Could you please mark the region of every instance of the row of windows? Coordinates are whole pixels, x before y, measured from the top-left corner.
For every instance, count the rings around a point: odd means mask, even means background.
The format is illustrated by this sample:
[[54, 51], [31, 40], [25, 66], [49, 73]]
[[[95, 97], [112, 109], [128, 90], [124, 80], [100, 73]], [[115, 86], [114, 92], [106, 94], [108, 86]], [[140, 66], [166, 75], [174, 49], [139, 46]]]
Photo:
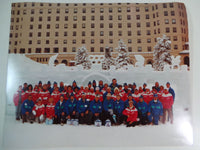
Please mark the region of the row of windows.
[[[152, 52], [153, 48], [149, 46], [146, 47], [146, 49], [142, 49], [145, 47], [138, 46], [137, 48], [137, 52], [141, 52], [145, 50], [145, 51]], [[37, 53], [42, 53], [42, 48], [36, 48], [34, 52]], [[50, 49], [51, 48], [44, 48], [43, 54], [44, 53], [49, 53], [51, 52]], [[59, 53], [59, 49], [58, 47], [54, 47], [53, 49], [53, 53]], [[95, 47], [90, 47], [90, 52], [95, 52]], [[128, 47], [128, 51], [131, 52], [133, 52], [133, 48], [132, 47]], [[173, 47], [176, 51], [178, 49], [178, 45], [173, 45]], [[19, 53], [25, 53], [25, 49], [20, 49]], [[104, 52], [104, 47], [100, 47], [99, 51], [102, 52]], [[67, 47], [63, 47], [63, 52], [67, 52]], [[76, 52], [76, 47], [72, 47], [72, 52]], [[32, 53], [32, 49], [30, 47], [28, 50], [28, 53]], [[17, 53], [17, 49], [14, 49], [14, 53]], [[113, 51], [113, 47], [110, 47], [111, 51]]]

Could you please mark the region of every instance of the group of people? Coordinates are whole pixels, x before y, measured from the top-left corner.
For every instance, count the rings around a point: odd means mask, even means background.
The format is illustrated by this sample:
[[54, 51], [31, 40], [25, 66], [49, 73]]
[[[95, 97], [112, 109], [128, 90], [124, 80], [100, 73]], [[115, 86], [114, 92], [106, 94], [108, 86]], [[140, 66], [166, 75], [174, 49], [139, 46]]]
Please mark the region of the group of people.
[[68, 121], [74, 119], [78, 120], [79, 124], [85, 124], [89, 125], [93, 124], [96, 120], [100, 121], [104, 125], [109, 120], [112, 125], [126, 124], [128, 127], [140, 124], [144, 125], [151, 124], [158, 125], [159, 122], [165, 123], [167, 121], [173, 122], [173, 105], [175, 98], [175, 92], [171, 87], [169, 82], [167, 82], [165, 87], [157, 82], [155, 84], [151, 89], [147, 88], [147, 84], [145, 83], [137, 88], [136, 83], [130, 84], [125, 83], [122, 85], [118, 84], [116, 79], [114, 77], [111, 84], [105, 83], [101, 80], [98, 83], [94, 80], [88, 83], [87, 87], [77, 85], [76, 81], [73, 81], [72, 85], [65, 85], [61, 81], [58, 87], [57, 82], [54, 82], [52, 88], [50, 80], [45, 85], [40, 81], [34, 87], [30, 84], [25, 83], [19, 87], [14, 96], [14, 103], [16, 107], [16, 120], [22, 119], [22, 122], [29, 122], [31, 123], [36, 122], [50, 124], [59, 124], [64, 125]]

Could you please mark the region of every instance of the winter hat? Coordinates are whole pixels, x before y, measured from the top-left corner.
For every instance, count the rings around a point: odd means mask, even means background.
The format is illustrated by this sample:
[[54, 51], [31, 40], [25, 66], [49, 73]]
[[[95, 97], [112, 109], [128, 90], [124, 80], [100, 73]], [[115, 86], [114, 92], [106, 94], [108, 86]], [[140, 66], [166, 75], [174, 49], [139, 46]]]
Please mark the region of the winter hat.
[[51, 84], [50, 80], [49, 82], [48, 80], [47, 84]]
[[118, 91], [120, 90], [116, 87], [115, 86], [114, 91], [118, 90]]
[[127, 86], [127, 83], [124, 83], [124, 86]]
[[59, 96], [61, 97], [65, 98], [64, 97], [63, 93], [62, 95]]
[[128, 94], [128, 96], [132, 96], [132, 94]]
[[39, 84], [42, 84], [42, 81], [39, 81]]
[[170, 82], [165, 83], [168, 84], [170, 85]]
[[96, 90], [100, 90], [100, 88], [98, 87], [96, 87]]
[[111, 94], [109, 93], [105, 96], [110, 97], [111, 97]]
[[94, 81], [93, 79], [93, 83], [96, 83], [95, 79]]
[[55, 80], [53, 84], [57, 84], [57, 82]]
[[143, 98], [142, 94], [139, 98]]
[[154, 97], [158, 97], [158, 95], [156, 94], [154, 94]]
[[147, 86], [147, 84], [146, 83], [142, 84]]
[[91, 84], [91, 81], [89, 81], [88, 85]]
[[136, 83], [135, 82], [132, 84], [136, 86]]
[[122, 85], [118, 85], [118, 89], [120, 87], [122, 87]]
[[74, 83], [76, 83], [75, 79], [73, 82]]

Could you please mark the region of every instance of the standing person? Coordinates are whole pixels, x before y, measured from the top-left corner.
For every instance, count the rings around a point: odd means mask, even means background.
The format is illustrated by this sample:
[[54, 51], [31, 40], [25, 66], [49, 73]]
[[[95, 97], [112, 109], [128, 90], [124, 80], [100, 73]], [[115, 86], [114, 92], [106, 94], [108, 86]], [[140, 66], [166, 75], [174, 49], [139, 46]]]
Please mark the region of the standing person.
[[150, 89], [147, 88], [145, 92], [142, 94], [143, 98], [143, 99], [147, 104], [147, 106], [150, 102], [151, 101], [153, 100], [153, 94], [150, 90]]
[[35, 118], [38, 122], [38, 123], [42, 123], [43, 122], [45, 118], [44, 119], [45, 111], [45, 107], [43, 103], [42, 105], [42, 101], [41, 98], [39, 98], [34, 106], [32, 110], [32, 112]]
[[60, 99], [60, 95], [61, 95], [59, 91], [59, 88], [57, 87], [56, 86], [54, 90], [51, 94], [52, 99], [53, 98], [55, 103], [57, 103]]
[[147, 86], [147, 84], [145, 82], [143, 85], [143, 90], [145, 93]]
[[102, 118], [103, 116], [102, 120], [104, 125], [105, 123], [105, 122], [108, 118], [110, 120], [113, 125], [114, 121], [113, 119], [114, 105], [114, 101], [115, 100], [111, 99], [111, 95], [112, 94], [108, 93], [105, 100], [103, 102], [103, 111]]
[[42, 89], [43, 85], [42, 86], [42, 81], [39, 81], [38, 86], [39, 89]]
[[86, 100], [86, 96], [83, 92], [81, 100], [80, 99], [77, 103], [76, 111], [76, 115], [79, 120], [79, 123], [82, 124], [86, 124], [90, 125], [91, 123], [92, 116], [93, 115], [89, 114], [89, 101]]
[[25, 93], [25, 99], [26, 99], [29, 97], [27, 96], [31, 94], [32, 96], [32, 92], [33, 88], [31, 84], [30, 83], [27, 87], [27, 89]]
[[28, 85], [29, 84], [25, 83], [24, 82], [22, 90], [23, 90], [25, 93], [27, 89], [28, 91]]
[[111, 91], [111, 87], [107, 87], [107, 89], [105, 93], [103, 95], [103, 100], [105, 100], [108, 93], [110, 93], [112, 97], [113, 92]]
[[31, 95], [33, 96], [33, 100], [34, 104], [35, 104], [38, 98], [39, 94], [38, 89], [38, 85], [35, 85], [34, 89], [32, 90], [32, 94]]
[[164, 88], [161, 84], [160, 89], [161, 90], [157, 93], [158, 95], [158, 99], [160, 100], [164, 92]]
[[95, 97], [95, 101], [94, 99], [90, 104], [89, 108], [90, 112], [89, 112], [92, 117], [92, 122], [96, 121], [97, 119], [102, 120], [102, 108], [103, 110], [102, 102], [99, 101], [99, 98], [97, 94]]
[[139, 102], [139, 98], [141, 95], [138, 90], [139, 89], [135, 89], [134, 95], [133, 93], [132, 95], [133, 99], [138, 103]]
[[109, 87], [111, 88], [112, 93], [114, 93], [114, 90], [117, 86], [118, 88], [117, 80], [114, 78], [113, 80], [112, 78], [112, 82]]
[[[102, 103], [103, 101], [103, 93], [101, 92], [99, 87], [96, 87], [95, 97], [97, 94], [99, 97], [99, 99]], [[93, 100], [94, 100], [94, 99], [93, 98]]]
[[53, 122], [55, 114], [55, 104], [53, 98], [51, 98], [53, 97], [49, 98], [49, 101], [47, 105], [45, 110], [46, 114], [46, 121], [45, 121], [47, 125], [49, 125], [53, 124]]
[[98, 86], [100, 90], [101, 91], [104, 87], [103, 81], [101, 80], [100, 79]]
[[123, 91], [124, 89], [125, 93], [128, 93], [128, 87], [127, 83], [123, 83], [125, 84], [122, 86], [124, 86]]
[[94, 88], [94, 92], [96, 92], [96, 87], [97, 87], [95, 79], [94, 81], [93, 79], [92, 86]]
[[149, 103], [148, 114], [149, 121], [155, 125], [158, 125], [158, 122], [161, 117], [162, 119], [163, 113], [163, 108], [162, 104], [158, 99], [158, 95], [156, 94], [154, 94], [154, 100], [153, 100]]
[[31, 123], [35, 122], [34, 121], [34, 116], [32, 112], [32, 110], [34, 106], [34, 102], [32, 100], [32, 95], [30, 95], [29, 94], [28, 99], [25, 100], [22, 105], [21, 109], [22, 117], [22, 121], [23, 123], [29, 121]]
[[163, 106], [163, 123], [167, 122], [166, 121], [166, 118], [167, 112], [170, 120], [171, 125], [173, 122], [173, 115], [172, 111], [173, 101], [173, 97], [171, 93], [168, 93], [170, 92], [166, 89], [165, 89], [163, 94], [162, 95], [162, 96], [160, 100]]
[[64, 96], [62, 95], [61, 94], [60, 99], [56, 104], [55, 107], [55, 111], [54, 124], [61, 124], [62, 125], [66, 123], [66, 110], [65, 103], [66, 103], [64, 99]]
[[77, 119], [76, 116], [76, 111], [77, 101], [74, 97], [74, 95], [70, 95], [70, 97], [66, 102], [65, 106], [67, 119]]
[[175, 101], [175, 93], [173, 89], [174, 88], [171, 88], [169, 81], [168, 83], [167, 81], [166, 86], [168, 90], [170, 94], [171, 93], [173, 97], [173, 101]]
[[127, 127], [133, 127], [138, 124], [138, 117], [137, 119], [138, 115], [138, 112], [136, 108], [134, 107], [133, 102], [134, 101], [129, 101], [129, 107], [125, 108], [125, 111], [124, 109], [123, 114], [127, 117], [126, 121]]
[[[125, 119], [125, 117], [122, 113], [124, 109], [124, 103], [121, 99], [120, 95], [117, 95], [116, 97], [116, 101], [114, 103], [114, 116], [115, 114], [114, 120], [117, 125], [122, 124]], [[116, 121], [115, 119], [116, 116]]]
[[51, 94], [51, 82], [49, 80], [47, 83], [47, 88]]
[[72, 84], [72, 89], [74, 92], [75, 88], [81, 89], [77, 86], [77, 85], [76, 81], [74, 80]]
[[133, 105], [137, 108], [137, 102], [133, 99], [132, 94], [129, 94], [128, 97], [129, 98], [125, 101], [124, 106], [125, 104], [125, 108], [129, 107], [129, 101], [133, 101]]
[[108, 86], [107, 82], [106, 84], [105, 82], [103, 89], [101, 91], [103, 94], [106, 93]]
[[22, 86], [20, 85], [17, 91], [18, 92], [14, 94], [13, 101], [16, 107], [16, 120], [20, 120], [21, 115], [21, 111], [22, 99], [22, 94], [23, 90], [22, 92]]
[[39, 96], [42, 100], [42, 102], [46, 107], [47, 102], [48, 104], [48, 99], [50, 98], [50, 94], [48, 90], [47, 91], [47, 86], [48, 85], [44, 84], [42, 89], [39, 93], [38, 98]]
[[148, 106], [146, 102], [144, 102], [142, 94], [139, 99], [139, 102], [137, 104], [138, 111], [138, 115], [140, 120], [139, 123], [143, 125], [145, 125], [149, 123], [147, 114], [148, 112]]
[[62, 92], [64, 89], [64, 83], [61, 81], [60, 83], [59, 92]]
[[56, 88], [58, 87], [57, 82], [54, 81], [53, 86], [50, 90], [50, 95], [55, 89]]
[[159, 82], [155, 82], [155, 88], [158, 93], [160, 90]]
[[131, 92], [134, 93], [135, 93], [135, 90], [137, 86], [135, 82], [134, 82], [132, 86], [132, 88]]

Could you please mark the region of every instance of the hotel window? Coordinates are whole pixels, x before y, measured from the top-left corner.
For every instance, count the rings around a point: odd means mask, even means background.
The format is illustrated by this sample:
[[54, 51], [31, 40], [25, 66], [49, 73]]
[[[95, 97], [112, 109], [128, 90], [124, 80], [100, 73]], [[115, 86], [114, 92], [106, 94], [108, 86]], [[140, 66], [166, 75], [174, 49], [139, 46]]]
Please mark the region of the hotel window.
[[151, 39], [147, 39], [147, 43], [151, 43]]
[[156, 9], [158, 9], [158, 5], [156, 5]]
[[76, 36], [76, 31], [73, 31], [73, 36]]
[[109, 43], [112, 44], [113, 42], [113, 40], [111, 39], [109, 39]]
[[37, 40], [37, 44], [41, 44], [41, 40]]
[[85, 44], [85, 40], [83, 38], [81, 43], [84, 44]]
[[31, 14], [34, 14], [34, 9], [32, 9], [31, 12]]
[[38, 32], [38, 37], [41, 37], [41, 32]]
[[152, 50], [152, 48], [151, 47], [147, 47], [148, 52], [151, 52]]
[[91, 44], [94, 44], [95, 43], [94, 39], [91, 39]]
[[45, 48], [44, 53], [50, 53], [50, 48]]
[[128, 42], [129, 44], [133, 42], [132, 41], [131, 39], [128, 39]]
[[127, 15], [127, 20], [131, 20], [131, 15]]
[[113, 36], [113, 31], [109, 31], [109, 36]]
[[169, 20], [167, 19], [165, 19], [165, 24], [169, 24]]
[[95, 13], [95, 8], [91, 8], [91, 13]]
[[118, 20], [122, 20], [122, 16], [120, 15], [118, 15]]
[[68, 35], [66, 31], [64, 32], [64, 36], [67, 36]]
[[140, 20], [140, 15], [136, 15], [136, 19], [139, 20]]
[[30, 20], [32, 23], [34, 21], [34, 17], [31, 17]]
[[122, 28], [122, 23], [118, 23], [118, 28]]
[[104, 47], [100, 47], [100, 52], [104, 52]]
[[60, 9], [57, 9], [56, 12], [59, 13], [60, 13]]
[[154, 11], [154, 6], [152, 6], [152, 11]]
[[158, 19], [157, 21], [157, 25], [160, 25], [160, 21]]
[[175, 12], [173, 11], [171, 11], [171, 16], [175, 16]]
[[86, 36], [85, 31], [82, 31], [82, 36]]
[[47, 18], [47, 21], [51, 21], [51, 17], [49, 15]]
[[91, 31], [91, 36], [94, 36], [95, 34], [95, 32], [93, 31]]
[[75, 39], [71, 42], [74, 44], [76, 44], [76, 40]]
[[122, 11], [120, 6], [118, 9], [118, 12], [121, 12]]
[[77, 24], [73, 24], [73, 28], [77, 28]]
[[46, 40], [46, 44], [49, 44], [50, 43], [49, 40]]
[[102, 22], [100, 25], [100, 28], [104, 28], [104, 24]]
[[168, 16], [168, 11], [164, 11], [164, 16]]
[[33, 29], [33, 25], [30, 25], [29, 29]]
[[127, 7], [127, 12], [131, 12], [131, 11], [130, 7]]
[[104, 11], [104, 9], [102, 8], [100, 8], [100, 13], [103, 13]]
[[76, 47], [72, 47], [72, 52], [76, 52]]
[[56, 21], [59, 21], [60, 19], [60, 17], [58, 16], [56, 16]]
[[68, 28], [68, 24], [64, 24], [64, 27], [65, 29]]
[[127, 23], [127, 28], [131, 28], [131, 23]]
[[173, 32], [176, 33], [177, 31], [176, 27], [173, 27]]
[[104, 16], [102, 14], [100, 17], [100, 20], [104, 20]]
[[137, 39], [137, 43], [141, 43], [141, 39]]
[[95, 28], [95, 24], [93, 22], [91, 25], [91, 28]]
[[85, 21], [86, 20], [86, 16], [82, 16], [82, 21]]
[[68, 21], [68, 16], [65, 16], [65, 21]]
[[153, 14], [153, 18], [155, 18], [155, 14]]
[[109, 13], [112, 13], [113, 11], [113, 9], [111, 8], [109, 8]]
[[160, 28], [158, 28], [158, 34], [160, 34]]
[[94, 52], [94, 47], [91, 47], [91, 52]]
[[156, 29], [154, 29], [154, 34], [156, 34]]
[[46, 37], [49, 37], [50, 36], [50, 32], [46, 32]]
[[95, 16], [91, 16], [91, 20], [95, 20]]
[[59, 51], [60, 50], [56, 47], [54, 47], [53, 50], [54, 53], [58, 53]]
[[122, 36], [122, 31], [118, 31], [118, 36]]
[[65, 13], [69, 13], [69, 10], [67, 9], [65, 9]]
[[109, 28], [113, 28], [113, 23], [109, 23]]
[[177, 50], [178, 49], [178, 45], [174, 45], [174, 49]]
[[138, 37], [139, 36], [141, 35], [141, 31], [139, 29], [137, 32]]
[[19, 42], [15, 41], [15, 45], [17, 45], [17, 43]]
[[173, 41], [177, 41], [178, 40], [176, 35], [175, 37], [174, 35], [173, 40]]
[[159, 17], [158, 11], [156, 14], [157, 17]]
[[139, 23], [137, 23], [137, 27], [141, 27], [141, 24]]
[[151, 35], [151, 34], [150, 30], [147, 30], [147, 35]]
[[174, 3], [170, 3], [169, 5], [172, 9], [174, 7], [173, 4]]
[[128, 36], [131, 36], [132, 34], [132, 32], [130, 31], [128, 31]]
[[145, 12], [148, 12], [149, 10], [149, 8], [147, 7], [145, 7]]
[[170, 28], [168, 26], [166, 29], [166, 33], [169, 33], [170, 32]]
[[55, 32], [55, 35], [56, 37], [59, 36], [59, 32]]
[[15, 38], [17, 38], [18, 37], [18, 33], [15, 33]]
[[63, 52], [67, 52], [67, 47], [63, 47]]
[[74, 8], [74, 13], [77, 13], [78, 12], [77, 8]]
[[57, 30], [59, 28], [59, 24], [56, 24], [55, 27]]
[[141, 52], [142, 51], [142, 47], [138, 47], [138, 52]]
[[86, 13], [86, 9], [84, 7], [82, 10], [82, 13]]
[[104, 40], [102, 39], [100, 39], [100, 43], [103, 44], [104, 42]]
[[77, 21], [77, 16], [73, 16], [73, 20], [76, 21]]
[[43, 10], [41, 8], [39, 11], [40, 14], [43, 14]]
[[82, 25], [82, 28], [85, 28], [86, 26], [84, 22]]
[[54, 43], [57, 44], [58, 44], [58, 40], [55, 40]]
[[36, 48], [36, 53], [41, 53], [41, 48]]
[[28, 48], [28, 53], [31, 53], [31, 48]]
[[109, 20], [113, 20], [113, 16], [111, 15], [109, 15]]
[[29, 37], [32, 37], [33, 35], [33, 33], [31, 31], [29, 34]]
[[146, 27], [150, 27], [150, 22], [146, 22]]
[[167, 8], [167, 4], [165, 3], [163, 3], [163, 8]]
[[26, 10], [23, 10], [23, 14], [25, 15], [26, 14]]
[[139, 12], [140, 11], [139, 7], [136, 7], [136, 12]]
[[32, 44], [32, 40], [29, 40], [29, 44]]
[[172, 24], [176, 24], [176, 19], [172, 19]]
[[128, 47], [128, 51], [131, 52], [132, 52], [132, 47]]
[[104, 32], [102, 31], [100, 31], [100, 36], [103, 36], [104, 34]]

